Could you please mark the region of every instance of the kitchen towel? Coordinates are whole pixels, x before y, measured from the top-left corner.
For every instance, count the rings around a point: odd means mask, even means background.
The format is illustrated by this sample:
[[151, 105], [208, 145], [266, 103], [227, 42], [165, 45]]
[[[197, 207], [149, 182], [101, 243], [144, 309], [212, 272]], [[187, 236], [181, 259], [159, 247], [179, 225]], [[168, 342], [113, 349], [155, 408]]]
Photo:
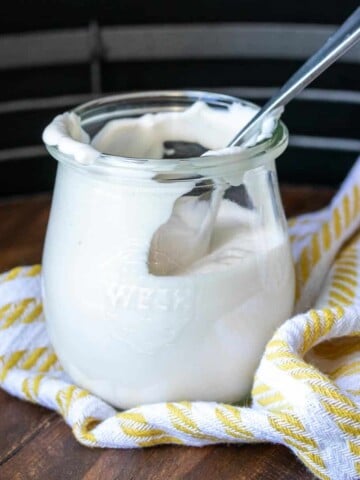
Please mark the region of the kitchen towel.
[[19, 267], [0, 275], [0, 386], [10, 394], [57, 411], [64, 417], [79, 442], [92, 447], [132, 448], [171, 443], [183, 445], [202, 446], [207, 444], [273, 442], [286, 445], [302, 460], [316, 477], [323, 479], [343, 480], [360, 478], [360, 159], [328, 207], [318, 212], [299, 216], [288, 223], [296, 269], [296, 314], [278, 329], [268, 344], [255, 376], [250, 408], [211, 402], [183, 402], [148, 405], [120, 412], [88, 392], [76, 386], [62, 370], [47, 337], [41, 301], [41, 266]]

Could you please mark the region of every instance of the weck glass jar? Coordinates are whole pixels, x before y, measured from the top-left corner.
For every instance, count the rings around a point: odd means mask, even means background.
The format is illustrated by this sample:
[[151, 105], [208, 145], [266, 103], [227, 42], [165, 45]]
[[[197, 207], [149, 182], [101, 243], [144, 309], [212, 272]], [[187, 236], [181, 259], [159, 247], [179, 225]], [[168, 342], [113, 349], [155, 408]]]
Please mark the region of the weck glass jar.
[[[266, 344], [275, 330], [292, 312], [294, 293], [294, 272], [274, 161], [286, 148], [288, 137], [286, 127], [276, 120], [270, 133], [268, 127], [245, 149], [221, 150], [256, 110], [254, 105], [232, 97], [207, 92], [169, 91], [113, 96], [90, 102], [56, 118], [44, 132], [44, 140], [50, 153], [59, 163], [43, 259], [43, 295], [45, 314], [50, 338], [63, 367], [76, 383], [120, 408], [161, 401], [188, 400], [239, 401], [249, 392], [253, 375]], [[207, 149], [215, 150], [202, 156]]]

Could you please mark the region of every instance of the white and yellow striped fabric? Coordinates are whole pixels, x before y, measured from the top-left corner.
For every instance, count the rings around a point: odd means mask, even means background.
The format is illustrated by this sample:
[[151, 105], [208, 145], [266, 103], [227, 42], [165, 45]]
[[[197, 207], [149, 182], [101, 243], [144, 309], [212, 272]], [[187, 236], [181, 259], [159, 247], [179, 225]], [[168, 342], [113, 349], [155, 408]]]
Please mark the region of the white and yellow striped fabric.
[[360, 159], [331, 204], [319, 212], [298, 217], [289, 223], [297, 274], [296, 315], [281, 326], [268, 344], [256, 374], [253, 387], [251, 407], [240, 407], [210, 402], [184, 402], [149, 405], [121, 412], [73, 384], [62, 370], [48, 340], [42, 311], [40, 285], [40, 266], [17, 268], [0, 276], [0, 386], [11, 394], [57, 411], [71, 427], [77, 439], [87, 446], [122, 448], [143, 447], [169, 443], [198, 446], [217, 443], [275, 442], [287, 445], [308, 467], [316, 477], [326, 480], [360, 479], [360, 232]]

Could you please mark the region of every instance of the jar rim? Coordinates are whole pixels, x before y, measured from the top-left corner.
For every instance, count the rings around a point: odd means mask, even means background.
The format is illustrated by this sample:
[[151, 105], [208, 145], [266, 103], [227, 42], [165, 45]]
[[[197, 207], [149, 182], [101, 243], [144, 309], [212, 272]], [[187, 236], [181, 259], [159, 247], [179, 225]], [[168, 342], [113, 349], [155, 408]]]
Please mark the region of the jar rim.
[[[125, 170], [140, 170], [160, 173], [165, 172], [171, 172], [189, 175], [198, 173], [199, 168], [212, 176], [218, 169], [230, 168], [231, 171], [234, 167], [243, 171], [262, 165], [269, 159], [277, 158], [285, 149], [288, 143], [288, 131], [284, 123], [278, 118], [271, 136], [257, 143], [242, 150], [238, 150], [234, 153], [223, 153], [203, 156], [168, 159], [159, 159], [137, 158], [103, 153], [88, 145], [96, 154], [96, 161], [92, 163], [81, 163], [75, 160], [72, 155], [67, 154], [60, 150], [58, 145], [52, 145], [44, 140], [46, 146], [50, 154], [56, 159], [79, 168], [100, 173], [115, 175]], [[142, 103], [144, 108], [149, 107], [151, 101], [162, 101], [169, 106], [181, 103], [191, 102], [187, 106], [200, 100], [210, 105], [229, 106], [235, 103], [257, 109], [258, 105], [243, 99], [215, 92], [192, 90], [151, 90], [132, 93], [117, 94], [101, 97], [77, 106], [69, 112], [77, 115], [80, 119], [80, 126], [84, 126], [96, 117], [104, 106], [110, 108], [109, 121], [111, 117], [111, 112], [122, 110], [116, 107], [120, 104], [126, 105], [127, 102], [137, 102], [140, 107]], [[70, 139], [78, 144], [83, 143], [75, 140], [68, 135]], [[102, 112], [102, 117], [107, 116]], [[134, 112], [134, 109], [128, 110]]]

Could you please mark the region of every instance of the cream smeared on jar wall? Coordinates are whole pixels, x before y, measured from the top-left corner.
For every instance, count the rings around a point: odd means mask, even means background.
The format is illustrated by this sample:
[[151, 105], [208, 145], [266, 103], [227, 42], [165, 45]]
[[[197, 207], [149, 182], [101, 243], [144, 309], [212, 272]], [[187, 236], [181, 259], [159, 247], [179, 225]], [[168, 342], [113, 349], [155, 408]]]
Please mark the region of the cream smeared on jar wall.
[[257, 112], [256, 108], [235, 103], [226, 109], [215, 109], [210, 107], [202, 101], [197, 101], [190, 107], [182, 111], [147, 114], [137, 118], [129, 119], [118, 119], [109, 121], [101, 131], [91, 140], [80, 124], [80, 119], [76, 114], [67, 112], [56, 117], [44, 130], [43, 139], [46, 145], [57, 146], [62, 153], [73, 156], [75, 160], [82, 164], [87, 164], [95, 162], [100, 153], [103, 153], [128, 157], [153, 159], [162, 158], [164, 151], [163, 144], [165, 140], [184, 140], [201, 144], [214, 154], [221, 149], [221, 154], [234, 153], [267, 138], [271, 137], [279, 112], [265, 119], [259, 132], [241, 147], [225, 148], [234, 136]]

